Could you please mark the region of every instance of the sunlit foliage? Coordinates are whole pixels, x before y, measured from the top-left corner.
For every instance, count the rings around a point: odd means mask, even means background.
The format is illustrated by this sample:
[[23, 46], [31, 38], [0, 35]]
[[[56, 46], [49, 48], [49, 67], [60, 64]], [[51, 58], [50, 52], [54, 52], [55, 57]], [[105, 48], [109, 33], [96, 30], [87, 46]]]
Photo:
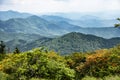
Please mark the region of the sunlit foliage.
[[38, 48], [25, 52], [23, 52], [19, 54], [13, 54], [15, 53], [10, 54], [0, 55], [0, 78], [3, 80], [88, 80], [88, 78], [92, 80], [100, 79], [100, 80], [104, 79], [107, 80], [110, 78], [106, 76], [108, 76], [112, 75], [111, 79], [114, 76], [116, 76], [116, 79], [120, 79], [119, 75], [120, 73], [120, 46], [115, 46], [117, 47], [112, 48], [108, 50], [108, 49], [97, 50], [93, 52], [82, 53], [78, 53], [78, 52], [65, 56], [61, 56], [55, 52], [53, 51], [49, 51], [43, 48]]
[[89, 75], [87, 76], [102, 77], [110, 75], [115, 75], [120, 73], [120, 56], [119, 54], [120, 50], [119, 45], [118, 47], [110, 49], [111, 50], [101, 50], [94, 52], [94, 54], [89, 55], [86, 57], [86, 61], [82, 66], [80, 65], [76, 67], [76, 68], [79, 73], [79, 77]]
[[68, 80], [72, 80], [74, 77], [75, 73], [76, 72], [68, 67], [67, 66], [64, 61], [62, 57], [58, 55], [54, 52], [48, 52], [42, 51], [38, 48], [39, 49], [36, 49], [26, 52], [19, 54], [11, 54], [7, 55], [7, 56], [4, 60], [0, 62], [0, 71], [2, 71], [7, 74], [10, 75], [12, 75], [11, 79], [15, 80], [18, 79], [24, 79], [28, 80], [32, 78], [44, 78], [48, 79], [63, 80], [61, 79]]

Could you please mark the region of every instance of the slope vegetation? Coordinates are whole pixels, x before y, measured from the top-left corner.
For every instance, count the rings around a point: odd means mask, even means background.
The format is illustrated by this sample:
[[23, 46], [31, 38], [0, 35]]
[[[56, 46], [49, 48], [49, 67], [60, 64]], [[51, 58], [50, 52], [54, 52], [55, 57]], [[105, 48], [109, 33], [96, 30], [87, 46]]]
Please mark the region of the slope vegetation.
[[37, 40], [27, 44], [28, 45], [24, 45], [23, 49], [25, 47], [27, 47], [26, 50], [28, 49], [28, 50], [33, 48], [35, 47], [44, 46], [51, 50], [55, 50], [56, 52], [60, 52], [61, 54], [65, 54], [75, 52], [80, 52], [93, 51], [97, 49], [110, 48], [118, 44], [120, 44], [120, 38], [105, 39], [103, 38], [91, 35], [88, 35], [80, 33], [72, 32], [73, 33], [69, 33], [63, 36], [56, 38], [44, 40]]

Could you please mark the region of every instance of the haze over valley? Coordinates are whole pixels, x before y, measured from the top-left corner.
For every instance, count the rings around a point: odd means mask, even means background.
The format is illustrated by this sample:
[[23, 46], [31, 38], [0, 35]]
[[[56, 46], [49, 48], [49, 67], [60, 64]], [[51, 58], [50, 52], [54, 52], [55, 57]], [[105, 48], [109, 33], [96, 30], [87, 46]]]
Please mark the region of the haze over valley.
[[[64, 15], [62, 14], [58, 16], [58, 14], [46, 15], [36, 15], [28, 13], [22, 13], [15, 11], [10, 10], [8, 11], [0, 11], [0, 32], [1, 34], [0, 39], [5, 41], [7, 45], [13, 44], [15, 45], [11, 46], [11, 51], [13, 51], [16, 46], [22, 48], [21, 51], [29, 50], [36, 47], [40, 47], [41, 45], [41, 37], [43, 41], [45, 38], [52, 38], [50, 39], [58, 38], [58, 39], [62, 36], [69, 33], [74, 32], [82, 33], [86, 35], [86, 34], [90, 35], [94, 35], [99, 37], [107, 39], [111, 39], [116, 37], [120, 37], [120, 29], [118, 28], [114, 28], [114, 24], [117, 23], [117, 20], [112, 18], [105, 20], [107, 19], [101, 19], [96, 16], [88, 15], [83, 15], [78, 19], [80, 20], [73, 18], [74, 19], [70, 18], [64, 17], [65, 13]], [[27, 46], [29, 44], [34, 44], [32, 43], [36, 40], [40, 42], [40, 45], [39, 43], [31, 47]], [[110, 46], [102, 47], [98, 46], [100, 47], [94, 47], [96, 48], [89, 50], [91, 51], [97, 49], [106, 48], [110, 48]], [[80, 42], [73, 42], [76, 43], [86, 43], [84, 40]], [[27, 49], [22, 49], [25, 47], [21, 47], [19, 46], [24, 46], [26, 44]], [[56, 51], [58, 51], [57, 49], [51, 48], [52, 49]], [[58, 43], [53, 43], [53, 45], [56, 45]], [[61, 45], [61, 47], [66, 47], [63, 45]], [[78, 52], [84, 50], [77, 50]], [[74, 16], [78, 16], [79, 18], [79, 14]], [[44, 43], [42, 44], [47, 44], [48, 43]], [[69, 45], [72, 45], [70, 42]], [[87, 48], [86, 50], [83, 51], [87, 51]], [[101, 42], [100, 46], [102, 44]], [[111, 46], [112, 47], [116, 45]], [[110, 44], [112, 43], [107, 43]], [[73, 51], [74, 53], [74, 48]], [[114, 44], [113, 42], [112, 44]], [[46, 45], [42, 45], [44, 46]], [[68, 48], [70, 48], [69, 46]]]

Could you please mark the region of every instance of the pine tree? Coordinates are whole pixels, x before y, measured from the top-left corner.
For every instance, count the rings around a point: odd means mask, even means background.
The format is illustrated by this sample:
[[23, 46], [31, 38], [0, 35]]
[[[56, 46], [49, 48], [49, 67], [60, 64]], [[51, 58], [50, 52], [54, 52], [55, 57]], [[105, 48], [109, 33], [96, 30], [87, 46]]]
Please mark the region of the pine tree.
[[[115, 27], [120, 27], [120, 23], [116, 24], [115, 23]], [[120, 18], [117, 18], [118, 21], [120, 21]]]
[[16, 47], [14, 52], [12, 53], [16, 54], [20, 53], [20, 50]]
[[3, 41], [1, 41], [0, 46], [0, 53], [3, 54], [5, 53], [5, 47], [6, 47]]

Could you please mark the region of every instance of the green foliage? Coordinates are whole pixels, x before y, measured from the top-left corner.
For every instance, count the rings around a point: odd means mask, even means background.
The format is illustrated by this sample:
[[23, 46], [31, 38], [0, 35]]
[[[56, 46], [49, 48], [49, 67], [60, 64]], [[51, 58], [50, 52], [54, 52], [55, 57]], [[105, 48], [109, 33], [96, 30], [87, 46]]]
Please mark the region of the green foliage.
[[[115, 23], [115, 27], [120, 27], [120, 23], [116, 24]], [[118, 21], [120, 21], [120, 18], [117, 18]]]
[[0, 54], [4, 54], [5, 52], [5, 47], [6, 47], [3, 41], [0, 41], [1, 42], [0, 45]]
[[98, 80], [96, 79], [103, 80], [108, 80], [110, 76], [111, 80], [114, 76], [116, 80], [120, 78], [119, 76], [115, 76], [115, 75], [119, 75], [120, 71], [120, 46], [115, 46], [117, 47], [112, 48], [108, 50], [108, 49], [97, 50], [93, 52], [81, 53], [74, 53], [70, 55], [65, 56], [61, 56], [56, 53], [53, 51], [48, 51], [47, 49], [43, 48], [38, 48], [25, 52], [18, 54], [8, 54], [1, 56], [0, 67], [0, 75], [1, 79], [6, 80], [89, 80]]
[[[31, 37], [36, 35], [25, 35], [27, 36], [31, 36], [29, 40], [28, 38], [26, 41], [26, 39], [22, 40], [21, 38], [19, 39], [15, 38], [17, 39], [11, 40], [6, 43], [7, 45], [7, 46], [11, 49], [9, 50], [13, 52], [17, 45], [20, 51], [27, 51], [37, 47], [41, 47], [45, 46], [46, 47], [50, 50], [53, 50], [63, 55], [64, 55], [76, 52], [85, 52], [97, 50], [97, 49], [110, 48], [117, 45], [118, 44], [120, 44], [120, 38], [105, 39], [100, 37], [98, 37], [91, 35], [87, 35], [79, 33], [74, 32], [70, 33], [69, 33], [63, 36], [56, 38], [49, 38], [36, 36], [37, 38], [39, 37], [39, 39], [35, 40], [36, 41], [31, 41], [30, 39], [37, 39], [35, 38]], [[115, 33], [118, 32], [120, 32], [120, 31], [118, 31], [119, 29], [116, 31], [115, 32]], [[118, 35], [120, 34], [116, 34], [116, 36]], [[116, 30], [114, 27], [113, 30], [115, 29]], [[104, 29], [102, 30], [107, 30], [105, 29]], [[111, 33], [110, 35], [112, 35]], [[25, 36], [24, 34], [23, 36]], [[28, 41], [30, 40], [30, 42]]]
[[0, 66], [0, 70], [7, 74], [12, 75], [12, 77], [14, 80], [17, 79], [23, 79], [40, 78], [51, 79], [60, 80], [64, 79], [65, 80], [70, 80], [74, 79], [75, 75], [75, 71], [71, 69], [68, 67], [67, 66], [64, 61], [62, 57], [53, 52], [40, 51], [42, 50], [38, 48], [39, 49], [36, 49], [26, 52], [19, 54], [9, 54], [8, 57], [6, 57], [2, 62], [1, 60]]
[[98, 78], [89, 76], [85, 76], [82, 80], [120, 80], [120, 76], [119, 75], [113, 76], [109, 75], [111, 76], [106, 76], [102, 78]]
[[0, 54], [0, 61], [1, 61], [7, 56], [5, 54]]
[[4, 73], [0, 71], [0, 80], [10, 80], [10, 76], [9, 75]]
[[52, 50], [56, 50], [54, 51], [61, 53], [59, 54], [64, 55], [76, 52], [85, 52], [92, 51], [105, 48], [110, 48], [114, 46], [115, 46], [120, 43], [120, 38], [105, 39], [103, 38], [91, 35], [87, 35], [80, 33], [74, 32], [70, 32], [72, 33], [69, 33], [61, 37], [56, 38], [54, 39], [44, 40], [40, 41], [42, 40], [35, 41], [31, 43], [24, 46], [24, 47], [22, 48], [27, 47], [32, 49], [32, 47], [36, 47], [36, 45], [39, 46], [45, 46], [49, 49]]
[[[86, 76], [86, 75], [91, 76], [98, 77], [102, 77], [110, 75], [115, 75], [120, 73], [120, 58], [119, 53], [117, 53], [120, 51], [120, 49], [116, 48], [118, 47], [112, 49], [108, 51], [106, 50], [99, 50], [95, 52], [95, 54], [88, 55], [86, 59], [86, 62], [82, 65], [77, 66], [76, 69], [78, 73], [79, 77]], [[119, 51], [115, 53], [113, 52], [115, 52], [114, 49], [116, 49], [116, 51]]]
[[20, 50], [16, 47], [14, 52], [12, 53], [16, 54], [20, 53]]
[[79, 53], [73, 53], [72, 55], [66, 56], [65, 57], [67, 63], [70, 67], [71, 68], [76, 69], [77, 66], [82, 65], [85, 61], [86, 63], [86, 56], [85, 55], [87, 54]]

